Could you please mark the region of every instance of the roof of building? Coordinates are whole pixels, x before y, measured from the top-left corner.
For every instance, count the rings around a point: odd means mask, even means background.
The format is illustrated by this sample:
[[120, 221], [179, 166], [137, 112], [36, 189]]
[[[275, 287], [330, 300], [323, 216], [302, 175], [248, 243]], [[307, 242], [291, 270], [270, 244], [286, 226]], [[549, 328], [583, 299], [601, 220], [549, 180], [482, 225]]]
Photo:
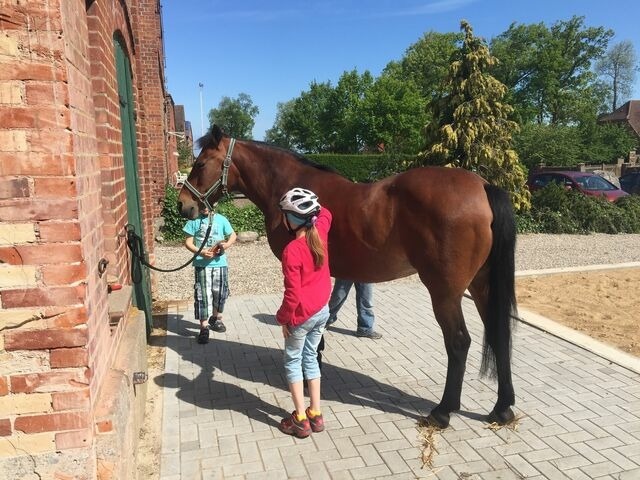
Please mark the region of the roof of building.
[[598, 118], [598, 122], [606, 122], [625, 123], [629, 125], [640, 138], [640, 100], [630, 100], [611, 113], [602, 115]]

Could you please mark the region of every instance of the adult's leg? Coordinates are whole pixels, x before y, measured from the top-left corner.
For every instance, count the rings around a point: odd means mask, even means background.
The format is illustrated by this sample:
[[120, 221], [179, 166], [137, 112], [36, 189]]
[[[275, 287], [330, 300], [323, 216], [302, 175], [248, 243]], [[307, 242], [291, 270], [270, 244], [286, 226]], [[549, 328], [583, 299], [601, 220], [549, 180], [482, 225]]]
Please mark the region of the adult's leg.
[[336, 278], [329, 302], [329, 318], [327, 322], [327, 325], [334, 323], [337, 319], [338, 312], [346, 300], [349, 292], [354, 282], [349, 280], [340, 279]]
[[355, 282], [356, 298], [357, 320], [357, 332], [364, 334], [372, 333], [374, 327], [375, 317], [373, 310], [373, 285], [369, 283], [359, 283]]

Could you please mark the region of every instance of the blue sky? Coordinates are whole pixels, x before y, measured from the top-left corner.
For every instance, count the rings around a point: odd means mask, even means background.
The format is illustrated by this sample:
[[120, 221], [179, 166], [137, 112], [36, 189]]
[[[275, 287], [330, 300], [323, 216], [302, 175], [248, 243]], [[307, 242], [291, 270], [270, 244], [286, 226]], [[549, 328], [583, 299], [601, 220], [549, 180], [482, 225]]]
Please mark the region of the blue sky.
[[[506, 30], [512, 22], [525, 23], [545, 22], [549, 25], [559, 20], [569, 19], [573, 15], [584, 15], [588, 26], [603, 26], [616, 32], [612, 42], [631, 40], [640, 56], [640, 0], [620, 0], [614, 3], [600, 0], [540, 0], [532, 1], [510, 0], [360, 0], [274, 1], [162, 0], [164, 25], [167, 85], [175, 103], [185, 105], [186, 119], [192, 122], [194, 138], [201, 136], [200, 94], [202, 90], [205, 130], [208, 124], [207, 111], [217, 106], [222, 96], [236, 97], [241, 92], [249, 94], [260, 110], [253, 133], [255, 140], [262, 140], [265, 131], [273, 125], [278, 104], [299, 96], [313, 80], [335, 84], [342, 73], [356, 68], [361, 73], [368, 70], [376, 77], [390, 60], [399, 60], [407, 48], [430, 30], [445, 32], [458, 31], [461, 18], [469, 20], [476, 34], [488, 40]], [[632, 97], [640, 100], [640, 73]]]

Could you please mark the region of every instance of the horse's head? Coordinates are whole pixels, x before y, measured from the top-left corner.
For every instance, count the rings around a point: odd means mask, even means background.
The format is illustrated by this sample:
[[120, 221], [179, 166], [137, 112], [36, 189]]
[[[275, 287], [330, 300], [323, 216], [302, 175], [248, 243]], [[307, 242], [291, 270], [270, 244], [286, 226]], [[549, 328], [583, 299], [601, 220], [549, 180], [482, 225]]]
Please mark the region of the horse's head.
[[227, 176], [231, 161], [231, 155], [235, 141], [224, 134], [218, 126], [214, 125], [208, 133], [197, 141], [201, 151], [194, 163], [192, 169], [183, 185], [179, 195], [177, 207], [183, 217], [194, 219], [199, 215], [199, 210], [206, 205], [211, 211], [211, 205], [217, 201], [227, 189]]

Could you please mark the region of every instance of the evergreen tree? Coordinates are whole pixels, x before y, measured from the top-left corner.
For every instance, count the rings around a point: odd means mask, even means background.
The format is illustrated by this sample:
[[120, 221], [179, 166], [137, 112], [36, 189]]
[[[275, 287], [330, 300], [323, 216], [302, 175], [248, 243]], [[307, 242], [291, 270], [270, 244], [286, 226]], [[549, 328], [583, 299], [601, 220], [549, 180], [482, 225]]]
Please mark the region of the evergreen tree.
[[516, 153], [511, 147], [513, 133], [518, 131], [518, 124], [508, 119], [514, 109], [503, 101], [508, 89], [487, 72], [497, 63], [483, 39], [474, 36], [472, 28], [466, 21], [461, 21], [461, 29], [465, 35], [458, 60], [452, 61], [445, 83], [445, 93], [430, 103], [433, 121], [426, 127], [427, 148], [420, 157], [420, 162], [425, 165], [440, 165], [464, 168], [478, 173], [490, 182], [511, 192], [511, 197], [516, 210], [527, 210], [530, 205], [530, 195], [525, 185], [526, 175]]

